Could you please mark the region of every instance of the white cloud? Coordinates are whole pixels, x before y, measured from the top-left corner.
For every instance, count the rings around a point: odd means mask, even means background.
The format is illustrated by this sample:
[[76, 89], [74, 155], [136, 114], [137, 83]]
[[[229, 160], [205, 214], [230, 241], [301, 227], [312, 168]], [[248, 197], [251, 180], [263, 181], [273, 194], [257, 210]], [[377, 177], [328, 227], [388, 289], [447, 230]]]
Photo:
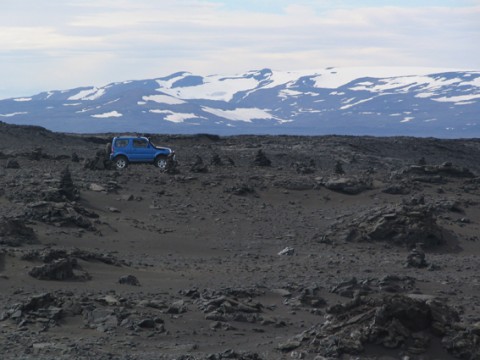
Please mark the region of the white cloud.
[[[480, 7], [477, 1], [457, 1], [461, 8], [451, 1], [404, 1], [402, 6], [378, 6], [376, 1], [364, 1], [362, 7], [355, 6], [353, 1], [272, 0], [250, 0], [237, 4], [216, 0], [164, 0], [160, 1], [134, 0], [81, 0], [39, 2], [35, 0], [3, 0], [0, 9], [0, 56], [2, 62], [0, 95], [9, 93], [13, 96], [30, 95], [32, 91], [95, 85], [100, 86], [108, 82], [164, 76], [182, 70], [203, 74], [229, 74], [267, 67], [284, 70], [338, 66], [422, 66], [479, 69], [480, 48], [474, 45], [480, 37]], [[398, 2], [385, 0], [385, 4]]]
[[79, 46], [90, 47], [95, 44], [101, 44], [101, 39], [96, 36], [72, 36], [60, 33], [59, 30], [52, 27], [38, 27], [0, 26], [0, 37], [1, 51], [33, 50], [64, 49], [73, 49]]

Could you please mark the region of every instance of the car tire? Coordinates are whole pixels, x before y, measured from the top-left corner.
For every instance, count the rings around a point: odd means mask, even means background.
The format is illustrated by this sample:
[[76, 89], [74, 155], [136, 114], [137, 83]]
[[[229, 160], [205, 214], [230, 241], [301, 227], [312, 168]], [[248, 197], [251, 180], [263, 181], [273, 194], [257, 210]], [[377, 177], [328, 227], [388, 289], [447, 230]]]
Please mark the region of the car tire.
[[157, 167], [162, 170], [165, 170], [167, 166], [167, 157], [163, 156], [158, 156], [155, 158], [154, 165]]
[[115, 158], [114, 162], [116, 169], [120, 170], [125, 169], [128, 165], [128, 159], [124, 156], [119, 156]]

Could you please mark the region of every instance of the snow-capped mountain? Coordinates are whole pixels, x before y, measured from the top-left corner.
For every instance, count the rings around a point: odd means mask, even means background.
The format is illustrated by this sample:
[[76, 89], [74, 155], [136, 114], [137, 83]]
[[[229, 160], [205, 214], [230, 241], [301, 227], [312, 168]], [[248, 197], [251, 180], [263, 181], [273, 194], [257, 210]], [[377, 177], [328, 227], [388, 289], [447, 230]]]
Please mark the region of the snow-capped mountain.
[[310, 135], [333, 134], [366, 135], [399, 135], [449, 137], [480, 137], [480, 71], [439, 71], [434, 69], [388, 68], [328, 68], [318, 71], [281, 72], [265, 69], [232, 76], [209, 75], [203, 76], [182, 72], [156, 79], [119, 82], [102, 87], [86, 87], [60, 91], [48, 91], [29, 97], [0, 100], [0, 121], [19, 124], [39, 125], [55, 131], [85, 133], [110, 132], [175, 133], [211, 133], [223, 135], [246, 134], [295, 134]]

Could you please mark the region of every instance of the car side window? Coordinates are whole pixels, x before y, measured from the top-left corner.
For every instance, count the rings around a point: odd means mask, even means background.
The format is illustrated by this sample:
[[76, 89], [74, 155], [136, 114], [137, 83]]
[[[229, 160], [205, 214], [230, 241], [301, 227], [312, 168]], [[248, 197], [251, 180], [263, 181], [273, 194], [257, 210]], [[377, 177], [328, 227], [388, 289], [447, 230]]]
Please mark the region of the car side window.
[[115, 147], [119, 148], [126, 147], [128, 144], [128, 140], [126, 139], [119, 139], [115, 141]]
[[146, 148], [148, 144], [148, 141], [144, 139], [133, 139], [133, 147], [140, 148]]

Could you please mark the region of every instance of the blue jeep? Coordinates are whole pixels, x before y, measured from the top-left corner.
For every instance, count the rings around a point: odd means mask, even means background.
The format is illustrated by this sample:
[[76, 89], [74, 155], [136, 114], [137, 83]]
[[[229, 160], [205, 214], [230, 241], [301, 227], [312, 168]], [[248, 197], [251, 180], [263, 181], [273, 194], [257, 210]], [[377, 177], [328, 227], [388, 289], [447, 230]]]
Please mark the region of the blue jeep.
[[168, 160], [175, 160], [175, 153], [170, 148], [164, 147], [158, 147], [151, 143], [149, 139], [145, 137], [121, 136], [119, 137], [114, 137], [111, 144], [110, 157], [117, 169], [124, 169], [130, 162], [135, 163], [152, 163], [157, 167], [163, 170], [166, 170]]

